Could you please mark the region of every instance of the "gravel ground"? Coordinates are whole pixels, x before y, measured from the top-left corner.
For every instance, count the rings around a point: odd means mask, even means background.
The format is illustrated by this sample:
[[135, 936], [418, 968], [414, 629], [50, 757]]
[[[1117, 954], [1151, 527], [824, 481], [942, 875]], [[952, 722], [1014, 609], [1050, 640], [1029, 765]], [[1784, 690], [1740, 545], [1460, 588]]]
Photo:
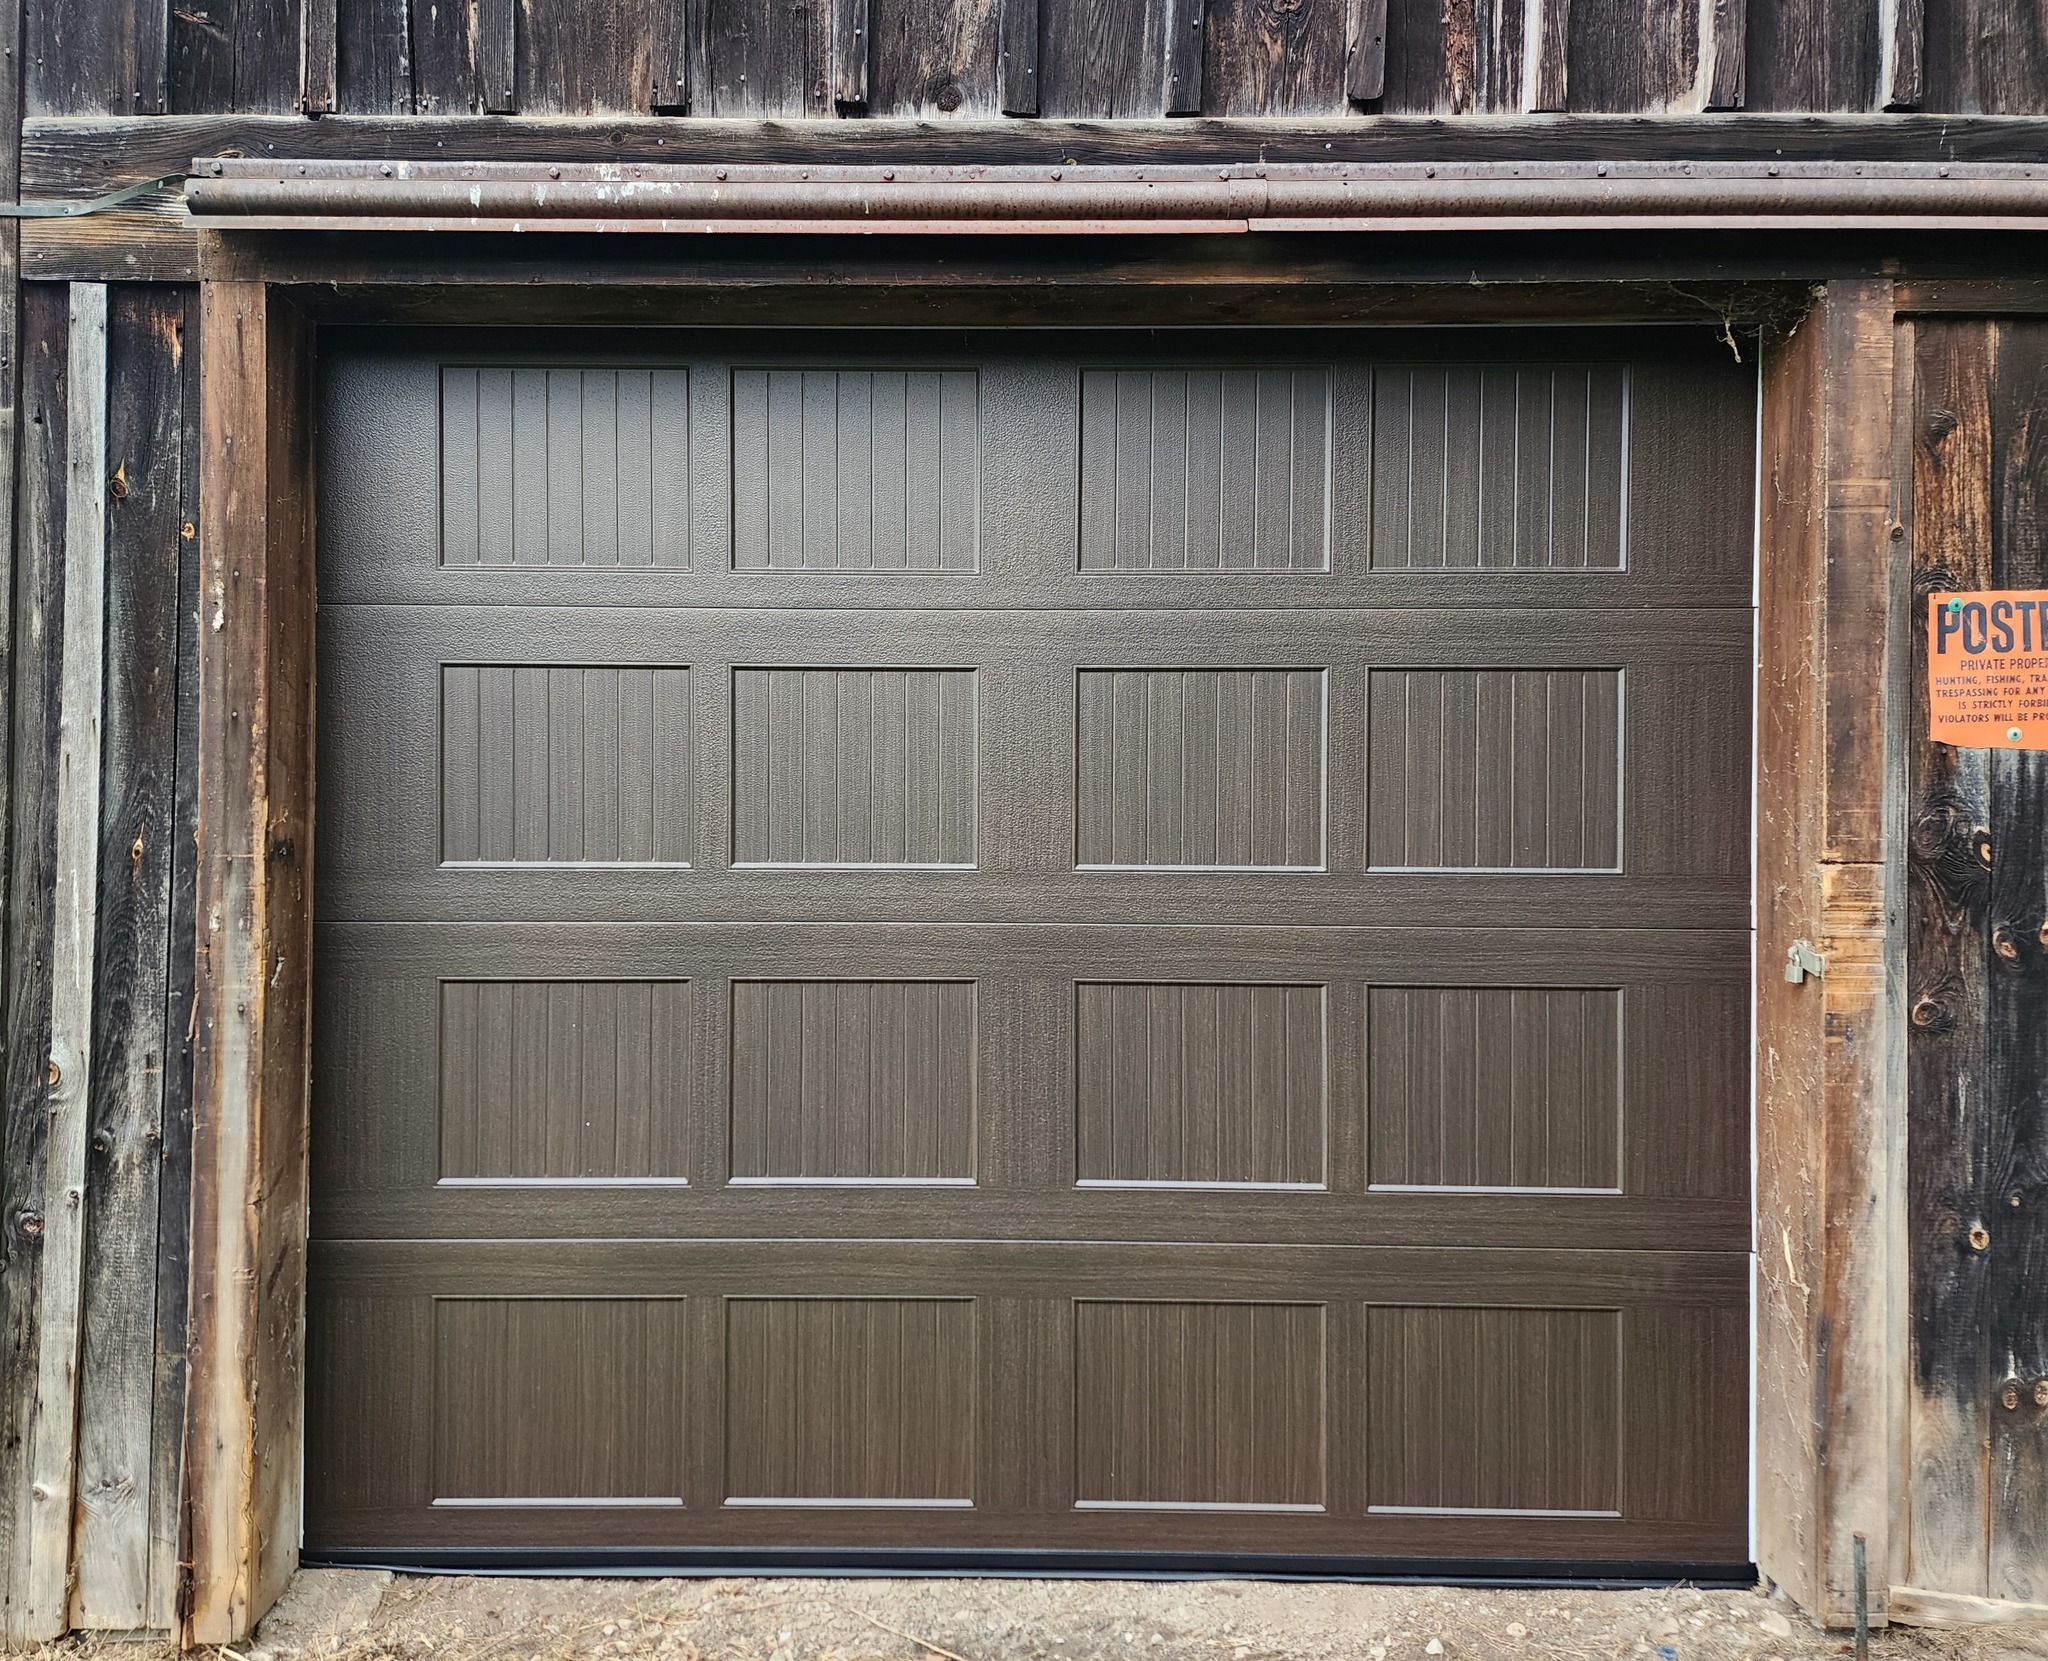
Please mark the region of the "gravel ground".
[[[358, 1571], [306, 1571], [239, 1661], [621, 1661], [1320, 1661], [1423, 1661], [1432, 1656], [1639, 1661], [1798, 1661], [1851, 1654], [1846, 1635], [1816, 1631], [1791, 1606], [1754, 1591], [1702, 1591], [1686, 1587], [1618, 1592], [1263, 1583], [986, 1580], [591, 1580], [397, 1576]], [[2048, 1656], [2048, 1631], [1999, 1628], [1936, 1632], [1901, 1628], [1873, 1635], [1872, 1654], [1888, 1661], [2029, 1661]]]

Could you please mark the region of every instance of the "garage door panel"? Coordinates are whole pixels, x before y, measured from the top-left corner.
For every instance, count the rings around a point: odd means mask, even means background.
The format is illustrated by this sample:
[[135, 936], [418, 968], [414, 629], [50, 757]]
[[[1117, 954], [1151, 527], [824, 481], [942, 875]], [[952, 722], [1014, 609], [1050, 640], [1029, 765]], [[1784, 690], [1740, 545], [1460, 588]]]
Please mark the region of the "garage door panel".
[[1750, 380], [1702, 336], [1163, 334], [363, 337], [324, 377], [310, 1487], [315, 1543], [947, 1547], [1740, 1559], [1746, 1428]]

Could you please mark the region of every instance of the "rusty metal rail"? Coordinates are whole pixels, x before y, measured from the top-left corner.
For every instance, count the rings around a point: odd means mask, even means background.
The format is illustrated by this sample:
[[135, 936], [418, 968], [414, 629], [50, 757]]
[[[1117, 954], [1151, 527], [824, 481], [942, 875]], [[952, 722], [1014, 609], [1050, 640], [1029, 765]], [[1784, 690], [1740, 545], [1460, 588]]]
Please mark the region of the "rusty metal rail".
[[1213, 234], [1252, 231], [1797, 229], [2048, 230], [2048, 164], [1712, 163], [1374, 164], [1106, 167], [988, 167], [321, 161], [208, 158], [194, 162], [185, 197], [194, 220], [212, 228], [509, 231]]

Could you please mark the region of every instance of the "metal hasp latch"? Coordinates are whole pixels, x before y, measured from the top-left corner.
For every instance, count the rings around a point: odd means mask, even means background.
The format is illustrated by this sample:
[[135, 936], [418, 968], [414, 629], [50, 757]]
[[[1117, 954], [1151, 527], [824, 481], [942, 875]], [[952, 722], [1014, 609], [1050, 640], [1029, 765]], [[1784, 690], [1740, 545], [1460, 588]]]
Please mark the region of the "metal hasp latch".
[[1801, 938], [1792, 942], [1787, 950], [1787, 962], [1784, 973], [1786, 981], [1795, 984], [1801, 983], [1810, 976], [1818, 978], [1825, 974], [1825, 960], [1808, 940]]

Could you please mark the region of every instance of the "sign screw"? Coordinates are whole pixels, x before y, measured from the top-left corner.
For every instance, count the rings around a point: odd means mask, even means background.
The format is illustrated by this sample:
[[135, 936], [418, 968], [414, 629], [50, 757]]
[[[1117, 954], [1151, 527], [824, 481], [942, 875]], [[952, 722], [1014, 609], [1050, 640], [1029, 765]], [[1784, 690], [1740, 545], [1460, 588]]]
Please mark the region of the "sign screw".
[[2021, 728], [2016, 727], [2008, 729], [2007, 736], [2008, 740], [2013, 743], [2019, 743], [2023, 736]]

